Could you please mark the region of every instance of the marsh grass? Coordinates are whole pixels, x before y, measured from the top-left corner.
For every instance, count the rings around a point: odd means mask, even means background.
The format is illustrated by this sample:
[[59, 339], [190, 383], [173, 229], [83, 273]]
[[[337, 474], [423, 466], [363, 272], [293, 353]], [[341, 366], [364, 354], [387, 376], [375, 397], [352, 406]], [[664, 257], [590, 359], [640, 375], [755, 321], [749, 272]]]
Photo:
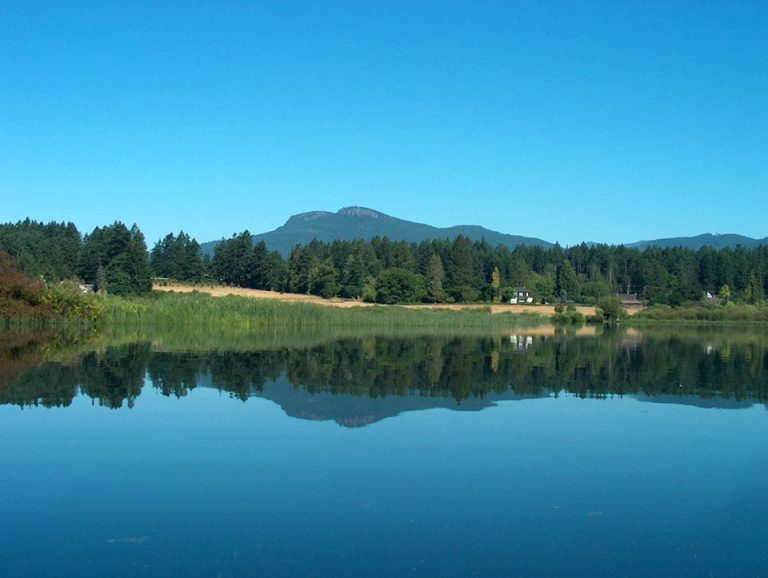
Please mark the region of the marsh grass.
[[220, 350], [249, 351], [290, 347], [307, 347], [343, 338], [377, 336], [417, 337], [431, 335], [454, 336], [506, 334], [519, 329], [549, 323], [545, 317], [532, 314], [491, 314], [489, 308], [464, 311], [436, 310], [417, 310], [394, 306], [382, 306], [346, 309], [306, 303], [255, 299], [235, 296], [214, 297], [204, 294], [174, 294], [164, 293], [142, 298], [109, 297], [104, 300], [104, 315], [96, 322], [81, 320], [0, 319], [0, 329], [22, 331], [57, 336], [47, 339], [44, 347], [49, 354], [57, 353], [60, 360], [76, 356], [79, 351], [99, 350], [121, 343], [149, 342], [156, 350], [173, 351], [199, 351]]
[[43, 333], [53, 332], [65, 336], [76, 334], [81, 334], [95, 331], [97, 327], [97, 323], [92, 320], [77, 318], [65, 318], [55, 317], [51, 318], [31, 317], [6, 317], [0, 316], [0, 331], [23, 331]]
[[336, 329], [404, 329], [408, 328], [453, 330], [460, 329], [503, 329], [540, 324], [546, 321], [542, 316], [531, 314], [491, 314], [487, 309], [459, 311], [439, 310], [416, 310], [394, 306], [339, 308], [303, 303], [253, 299], [235, 296], [217, 297], [194, 294], [165, 294], [145, 299], [113, 299], [108, 301], [105, 321], [108, 325], [125, 324], [162, 327], [166, 326], [185, 327], [195, 331], [224, 332], [246, 332], [272, 330], [321, 331]]
[[667, 305], [655, 305], [639, 312], [631, 317], [631, 324], [659, 323], [753, 324], [768, 324], [768, 304], [751, 305], [731, 303], [725, 306], [717, 304], [693, 304], [677, 307], [671, 307]]

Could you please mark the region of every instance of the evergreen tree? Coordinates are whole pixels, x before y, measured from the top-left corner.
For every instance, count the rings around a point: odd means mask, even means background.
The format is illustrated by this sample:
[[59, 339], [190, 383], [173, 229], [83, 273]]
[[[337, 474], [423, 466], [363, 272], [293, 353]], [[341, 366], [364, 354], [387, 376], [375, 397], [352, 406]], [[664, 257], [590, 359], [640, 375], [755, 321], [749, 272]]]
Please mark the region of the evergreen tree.
[[447, 295], [443, 287], [443, 283], [445, 275], [442, 260], [438, 254], [432, 254], [429, 260], [426, 279], [426, 297], [429, 302], [438, 303], [447, 301]]
[[253, 252], [252, 237], [248, 230], [231, 238], [220, 242], [215, 246], [211, 267], [213, 275], [218, 281], [226, 284], [244, 287], [249, 287]]
[[473, 286], [473, 275], [474, 271], [473, 250], [472, 244], [466, 237], [459, 235], [455, 240], [452, 247], [450, 265], [448, 269], [448, 285], [446, 289], [449, 294], [456, 302], [468, 302], [476, 300], [479, 295], [479, 290]]
[[580, 293], [579, 288], [579, 280], [573, 267], [569, 259], [564, 259], [558, 271], [557, 278], [557, 290], [558, 296], [564, 300], [569, 300], [577, 299]]
[[288, 266], [289, 274], [289, 291], [296, 293], [310, 293], [311, 288], [318, 270], [320, 262], [314, 247], [310, 246], [302, 247], [298, 246], [292, 251]]
[[512, 260], [512, 264], [510, 270], [509, 275], [512, 285], [519, 287], [527, 287], [530, 282], [530, 275], [531, 273], [528, 265], [520, 254], [515, 254]]
[[82, 245], [82, 237], [73, 223], [44, 223], [27, 219], [19, 222], [0, 225], [0, 251], [4, 251], [12, 256], [20, 269], [24, 274], [36, 277], [42, 276], [50, 282], [77, 276]]
[[368, 269], [362, 257], [356, 253], [352, 253], [346, 259], [341, 274], [341, 296], [358, 299], [362, 294], [363, 288], [369, 276]]
[[756, 271], [752, 271], [745, 294], [747, 303], [753, 304], [760, 303], [764, 298], [762, 276]]
[[286, 291], [288, 282], [288, 269], [287, 265], [276, 250], [266, 254], [264, 270], [264, 289], [275, 291]]
[[150, 255], [150, 260], [154, 276], [171, 278], [182, 281], [197, 281], [203, 276], [203, 265], [199, 243], [182, 231], [176, 237], [171, 233], [155, 244]]
[[145, 240], [143, 234], [135, 224], [129, 229], [122, 223], [117, 222], [104, 228], [96, 227], [92, 233], [86, 236], [84, 241], [80, 271], [81, 276], [86, 282], [94, 284], [99, 291], [106, 291], [118, 295], [140, 295], [151, 291], [151, 273]]
[[128, 255], [131, 265], [130, 269], [131, 283], [130, 293], [138, 294], [142, 294], [150, 292], [152, 288], [151, 271], [145, 237], [135, 223], [130, 230], [130, 238]]
[[334, 268], [332, 260], [329, 258], [319, 265], [316, 275], [314, 275], [310, 289], [311, 293], [327, 299], [334, 297], [338, 294], [340, 287], [338, 280], [336, 269]]

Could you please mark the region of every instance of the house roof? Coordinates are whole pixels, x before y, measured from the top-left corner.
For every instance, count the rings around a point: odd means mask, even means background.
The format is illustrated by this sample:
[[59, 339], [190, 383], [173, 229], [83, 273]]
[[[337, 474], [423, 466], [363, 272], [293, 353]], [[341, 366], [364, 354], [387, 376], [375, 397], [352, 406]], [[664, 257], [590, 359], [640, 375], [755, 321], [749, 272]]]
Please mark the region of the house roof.
[[623, 304], [629, 304], [640, 305], [643, 303], [638, 299], [636, 294], [619, 293], [617, 295]]

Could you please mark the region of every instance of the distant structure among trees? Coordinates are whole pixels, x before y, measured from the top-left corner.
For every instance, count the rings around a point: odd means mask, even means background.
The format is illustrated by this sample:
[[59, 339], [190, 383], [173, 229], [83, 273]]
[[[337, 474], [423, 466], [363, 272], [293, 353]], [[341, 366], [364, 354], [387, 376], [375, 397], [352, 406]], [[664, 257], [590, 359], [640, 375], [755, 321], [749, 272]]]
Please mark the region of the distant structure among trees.
[[750, 303], [762, 302], [767, 291], [768, 247], [725, 249], [717, 250], [707, 247], [695, 251], [679, 247], [638, 249], [616, 246], [583, 244], [565, 249], [557, 245], [550, 248], [519, 245], [511, 250], [504, 246], [493, 247], [483, 241], [471, 241], [461, 235], [454, 240], [430, 240], [416, 244], [376, 237], [369, 241], [312, 242], [294, 248], [286, 262], [260, 242], [253, 247], [248, 231], [218, 244], [210, 268], [211, 275], [220, 282], [246, 287], [362, 299], [384, 303], [497, 301], [501, 300], [594, 303], [604, 297], [623, 295], [625, 302], [631, 294], [633, 307], [643, 303], [679, 305], [685, 302], [703, 300], [708, 291], [715, 294], [727, 284], [734, 298]]
[[74, 279], [116, 295], [141, 295], [151, 290], [152, 276], [189, 282], [205, 280], [242, 287], [356, 299], [382, 303], [503, 301], [518, 300], [524, 290], [524, 301], [557, 303], [580, 302], [594, 304], [606, 297], [633, 298], [637, 303], [678, 305], [692, 301], [761, 303], [768, 291], [768, 246], [692, 250], [680, 247], [639, 249], [617, 246], [583, 244], [567, 248], [518, 245], [513, 249], [463, 237], [409, 243], [381, 237], [365, 240], [324, 242], [316, 241], [294, 247], [286, 259], [245, 231], [217, 243], [212, 258], [202, 258], [199, 243], [183, 231], [165, 236], [148, 252], [144, 236], [136, 225], [129, 228], [119, 222], [98, 228], [83, 236], [72, 223], [41, 223], [28, 220], [0, 225], [0, 251], [7, 252], [26, 276], [48, 280]]

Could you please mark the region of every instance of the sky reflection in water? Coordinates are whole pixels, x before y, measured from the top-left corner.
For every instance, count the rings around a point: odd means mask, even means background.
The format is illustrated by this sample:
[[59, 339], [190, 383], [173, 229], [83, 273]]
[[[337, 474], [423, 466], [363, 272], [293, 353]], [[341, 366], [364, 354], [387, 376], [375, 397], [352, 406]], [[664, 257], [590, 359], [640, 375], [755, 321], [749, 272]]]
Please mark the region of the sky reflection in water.
[[[326, 398], [315, 415], [308, 408], [318, 397], [304, 392], [302, 411], [316, 420], [290, 418], [278, 403], [296, 412], [295, 388], [284, 373], [263, 383], [259, 396], [242, 403], [236, 394], [207, 387], [211, 374], [198, 375], [198, 386], [180, 398], [165, 396], [148, 382], [131, 409], [111, 410], [83, 394], [62, 408], [0, 406], [0, 490], [3, 572], [10, 576], [292, 576], [647, 575], [760, 576], [768, 566], [764, 535], [768, 508], [763, 485], [768, 476], [768, 421], [763, 403], [701, 408], [701, 398], [654, 398], [610, 395], [604, 399], [583, 399], [566, 392], [536, 398], [499, 400], [478, 411], [415, 408], [388, 419], [372, 419], [363, 427], [338, 427]], [[360, 395], [320, 393], [343, 404], [360, 401]], [[367, 412], [392, 396], [378, 400], [365, 397]], [[456, 407], [455, 398], [433, 402]]]

